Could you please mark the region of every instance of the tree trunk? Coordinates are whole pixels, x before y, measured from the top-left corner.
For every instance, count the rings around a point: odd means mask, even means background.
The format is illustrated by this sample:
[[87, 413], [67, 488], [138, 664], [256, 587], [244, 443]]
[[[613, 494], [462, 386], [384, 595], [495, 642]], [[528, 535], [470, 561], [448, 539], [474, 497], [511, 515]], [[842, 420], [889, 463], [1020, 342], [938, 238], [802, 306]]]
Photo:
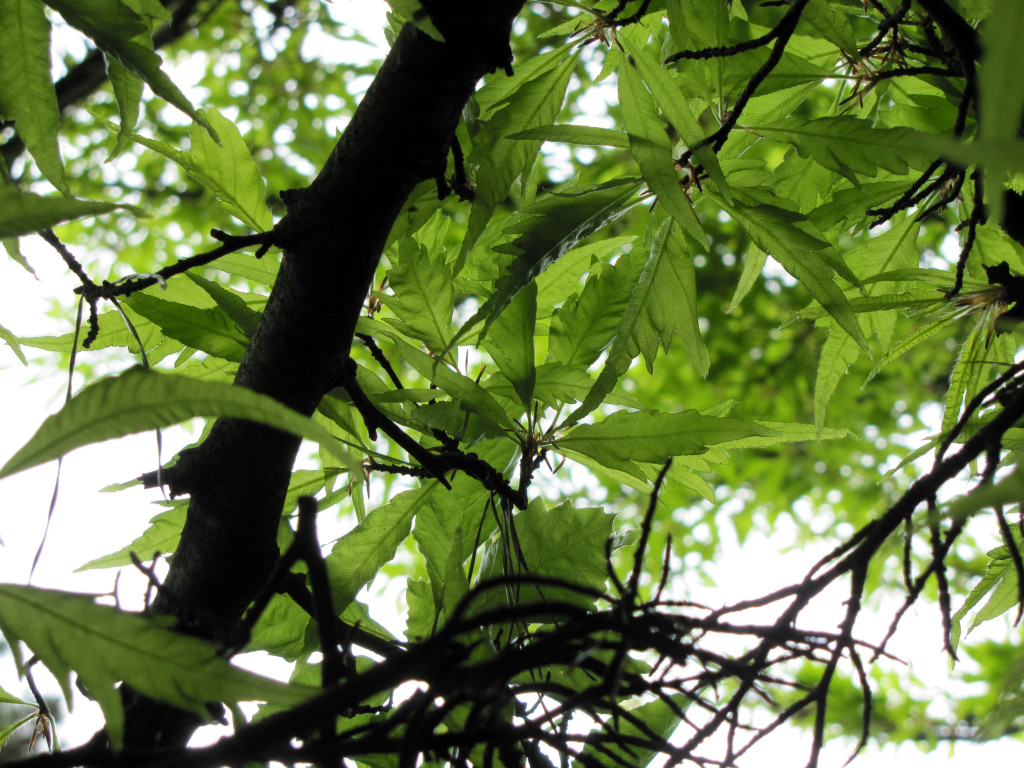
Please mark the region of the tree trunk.
[[[424, 3], [446, 42], [437, 42], [407, 23], [326, 164], [310, 186], [287, 196], [288, 212], [274, 230], [275, 243], [284, 250], [281, 269], [256, 332], [240, 366], [235, 383], [268, 395], [305, 414], [312, 414], [323, 396], [339, 384], [359, 316], [392, 223], [415, 185], [443, 173], [450, 144], [462, 110], [482, 75], [511, 65], [509, 41], [512, 22], [523, 0], [455, 0], [444, 2]], [[246, 421], [221, 419], [202, 444], [184, 453], [165, 479], [174, 493], [188, 493], [191, 499], [180, 544], [152, 608], [177, 617], [179, 630], [218, 640], [226, 638], [263, 584], [278, 558], [277, 532], [299, 438]], [[152, 730], [152, 702], [129, 706], [125, 743], [137, 746], [160, 739]]]

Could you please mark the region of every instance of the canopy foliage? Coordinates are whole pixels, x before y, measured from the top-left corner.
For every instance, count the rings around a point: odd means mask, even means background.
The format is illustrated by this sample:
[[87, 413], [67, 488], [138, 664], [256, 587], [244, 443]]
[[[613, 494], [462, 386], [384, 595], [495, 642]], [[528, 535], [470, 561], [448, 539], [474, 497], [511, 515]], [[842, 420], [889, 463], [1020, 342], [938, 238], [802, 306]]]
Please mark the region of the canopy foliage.
[[[641, 766], [659, 756], [706, 765], [732, 764], [787, 721], [809, 727], [811, 765], [829, 734], [888, 740], [990, 739], [1019, 732], [1024, 663], [1016, 640], [972, 642], [967, 632], [983, 622], [1012, 620], [1024, 604], [1018, 444], [1024, 407], [1024, 364], [1015, 362], [1024, 295], [1024, 65], [1016, 51], [1024, 10], [1018, 0], [599, 0], [389, 3], [387, 61], [378, 62], [343, 10], [315, 0], [0, 0], [0, 234], [9, 257], [24, 265], [54, 253], [78, 278], [77, 296], [59, 296], [67, 333], [36, 337], [14, 313], [0, 308], [0, 336], [13, 355], [50, 377], [71, 366], [89, 380], [0, 470], [3, 478], [86, 445], [204, 417], [202, 439], [136, 482], [166, 489], [148, 531], [84, 568], [139, 567], [162, 583], [141, 614], [68, 592], [0, 584], [0, 625], [23, 672], [45, 664], [69, 694], [75, 678], [103, 708], [106, 730], [83, 747], [27, 760], [26, 765], [302, 762], [391, 766], [423, 764]], [[935, 652], [974, 657], [981, 694], [950, 700], [944, 717], [884, 657], [889, 638], [914, 603], [929, 603]], [[794, 531], [790, 559], [809, 549], [804, 580], [765, 595], [767, 574], [745, 572], [746, 596], [709, 602], [698, 578], [732, 540], [775, 529]], [[232, 655], [260, 649], [294, 664], [291, 682], [270, 681], [229, 663]], [[403, 579], [404, 631], [393, 635], [392, 609], [366, 597], [382, 579]], [[235, 729], [212, 747], [185, 746], [199, 724], [227, 716]], [[886, 605], [889, 634], [865, 635], [861, 613]], [[317, 517], [348, 521], [343, 537], [319, 541]], [[419, 684], [403, 701], [391, 697], [408, 680]], [[824, 602], [839, 622], [814, 618]]]

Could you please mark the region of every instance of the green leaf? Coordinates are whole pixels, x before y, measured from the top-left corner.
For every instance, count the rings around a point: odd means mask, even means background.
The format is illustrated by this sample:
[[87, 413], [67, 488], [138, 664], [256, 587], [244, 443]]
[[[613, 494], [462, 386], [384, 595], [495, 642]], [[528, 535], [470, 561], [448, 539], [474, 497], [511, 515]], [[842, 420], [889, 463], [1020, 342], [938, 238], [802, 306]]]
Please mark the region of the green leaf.
[[691, 364], [701, 377], [707, 377], [710, 365], [710, 359], [698, 326], [696, 278], [692, 254], [685, 237], [667, 220], [657, 237], [645, 268], [645, 276], [641, 282], [649, 287], [642, 299], [642, 310], [636, 326], [633, 330], [633, 338], [646, 360], [648, 371], [652, 373], [659, 342], [667, 353], [673, 339], [677, 334], [681, 339]]
[[606, 146], [620, 148], [629, 148], [628, 134], [618, 130], [572, 124], [554, 124], [541, 126], [510, 134], [507, 138], [513, 140], [533, 140], [557, 142], [577, 145], [596, 146]]
[[824, 429], [828, 406], [842, 377], [846, 374], [849, 367], [859, 358], [861, 350], [856, 341], [840, 328], [832, 328], [822, 349], [815, 379], [814, 394], [814, 410], [815, 426], [820, 436]]
[[405, 238], [400, 243], [398, 265], [387, 272], [388, 282], [393, 291], [393, 295], [378, 293], [381, 302], [395, 313], [396, 317], [385, 317], [385, 321], [407, 336], [422, 341], [434, 354], [442, 354], [449, 346], [452, 336], [452, 317], [454, 310], [454, 291], [452, 269], [446, 264], [443, 252], [432, 257], [424, 246], [420, 245], [412, 238]]
[[[982, 143], [1019, 140], [1021, 114], [1024, 109], [1024, 66], [1020, 53], [1020, 30], [1024, 28], [1024, 5], [1017, 0], [993, 0], [991, 13], [984, 25], [984, 54], [978, 77], [978, 132]], [[1002, 193], [1006, 178], [1005, 173], [999, 173], [997, 164], [984, 178], [985, 199], [990, 220], [998, 222], [1002, 220]]]
[[51, 78], [50, 43], [50, 24], [39, 0], [0, 0], [0, 83], [0, 114], [15, 122], [16, 130], [44, 176], [64, 195], [71, 196], [57, 139], [60, 117], [55, 90]]
[[614, 265], [605, 267], [601, 273], [590, 275], [578, 299], [570, 297], [555, 313], [552, 319], [546, 362], [558, 362], [571, 366], [579, 365], [587, 367], [594, 363], [613, 339], [624, 313], [629, 305], [643, 265], [642, 261], [634, 258], [620, 258]]
[[27, 365], [28, 362], [21, 348], [20, 339], [5, 327], [0, 326], [0, 338], [8, 345], [18, 358], [23, 365]]
[[702, 145], [705, 135], [689, 106], [672, 72], [664, 67], [642, 48], [634, 43], [629, 35], [620, 35], [620, 39], [634, 60], [657, 105], [678, 133], [687, 147], [693, 149], [694, 155], [727, 200], [731, 200], [728, 185], [717, 156], [710, 146]]
[[387, 0], [389, 6], [399, 15], [438, 42], [445, 43], [444, 38], [432, 21], [427, 11], [419, 0]]
[[158, 554], [167, 555], [176, 551], [187, 512], [187, 501], [174, 501], [172, 509], [161, 512], [151, 519], [149, 527], [139, 536], [129, 544], [116, 552], [91, 560], [77, 568], [75, 572], [98, 569], [124, 567], [132, 564], [132, 553], [142, 562], [148, 562]]
[[23, 725], [33, 720], [39, 716], [34, 710], [33, 712], [10, 724], [0, 728], [0, 749], [15, 731]]
[[622, 412], [614, 413], [602, 422], [590, 425], [579, 425], [555, 442], [554, 448], [564, 447], [603, 461], [613, 462], [628, 461], [663, 463], [672, 456], [699, 454], [707, 450], [708, 446], [754, 436], [775, 436], [778, 431], [751, 421], [703, 415], [695, 411], [685, 411], [680, 413]]
[[191, 146], [190, 156], [203, 174], [196, 178], [212, 191], [230, 213], [255, 231], [267, 231], [273, 227], [273, 218], [267, 206], [266, 188], [258, 167], [252, 158], [250, 152], [235, 123], [222, 116], [217, 110], [211, 108], [199, 111], [199, 124], [213, 128], [210, 132], [193, 127], [190, 132]]
[[[111, 203], [72, 199], [60, 197], [46, 197], [31, 193], [22, 193], [10, 186], [0, 186], [0, 238], [5, 238], [34, 233], [63, 222], [84, 217], [101, 215], [128, 206]], [[140, 213], [139, 209], [132, 208], [136, 213]]]
[[35, 708], [37, 705], [27, 702], [17, 697], [0, 687], [0, 704], [4, 704], [23, 705]]
[[865, 177], [874, 178], [881, 169], [900, 175], [906, 174], [909, 168], [925, 170], [934, 159], [934, 154], [922, 142], [920, 133], [908, 128], [883, 128], [875, 126], [871, 121], [847, 116], [835, 116], [816, 119], [791, 117], [766, 125], [752, 125], [747, 128], [768, 139], [793, 145], [802, 157], [811, 158], [826, 168], [847, 178], [856, 186]]
[[805, 8], [801, 16], [801, 21], [811, 27], [816, 34], [834, 44], [841, 50], [855, 59], [859, 58], [857, 39], [852, 27], [845, 15], [840, 11], [830, 7], [828, 0], [811, 0]]
[[216, 138], [216, 131], [202, 114], [196, 111], [181, 91], [160, 68], [162, 60], [153, 49], [150, 19], [140, 14], [119, 0], [44, 0], [45, 3], [61, 14], [67, 22], [87, 35], [106, 55], [115, 57], [128, 69], [143, 79], [155, 93], [202, 125]]
[[234, 362], [240, 362], [248, 344], [248, 339], [224, 310], [219, 307], [204, 309], [176, 302], [164, 300], [145, 292], [137, 292], [126, 298], [125, 302], [134, 310], [159, 326], [165, 335], [191, 347], [213, 356]]
[[755, 244], [751, 243], [748, 248], [744, 260], [743, 269], [735, 291], [726, 313], [734, 312], [758, 281], [767, 261], [767, 253]]
[[[520, 67], [499, 92], [509, 94], [492, 105], [486, 118], [482, 120], [467, 161], [468, 167], [475, 168], [476, 190], [465, 239], [454, 269], [459, 274], [471, 248], [483, 231], [497, 204], [506, 197], [516, 177], [526, 178], [539, 152], [541, 140], [514, 140], [509, 136], [531, 128], [552, 124], [560, 111], [569, 79], [579, 56], [579, 50], [570, 54], [566, 45], [541, 55], [529, 63], [533, 66]], [[487, 98], [487, 93], [479, 93], [477, 99]]]
[[[224, 131], [219, 145], [208, 134], [193, 128], [191, 135], [192, 152], [185, 152], [165, 142], [131, 133], [132, 141], [156, 152], [173, 161], [198, 182], [213, 193], [228, 212], [254, 230], [267, 232], [273, 225], [273, 218], [266, 204], [265, 184], [236, 126], [212, 108], [202, 112], [210, 118], [208, 122], [216, 125], [218, 132]], [[120, 131], [114, 124], [103, 121], [109, 131]], [[268, 263], [262, 270], [274, 270]], [[260, 268], [249, 265], [248, 268], [259, 272]], [[258, 274], [253, 279], [269, 279]]]
[[128, 146], [137, 123], [141, 102], [143, 87], [143, 80], [122, 65], [119, 60], [113, 57], [106, 57], [107, 75], [112, 86], [118, 107], [120, 124], [115, 146], [107, 158], [108, 162], [122, 153]]
[[484, 346], [501, 371], [512, 384], [525, 408], [530, 410], [536, 378], [535, 343], [538, 292], [536, 283], [531, 283], [518, 293], [493, 324]]
[[832, 252], [832, 246], [813, 232], [801, 227], [808, 223], [801, 215], [770, 205], [748, 206], [739, 202], [732, 204], [720, 201], [723, 207], [747, 233], [756, 244], [779, 262], [787, 272], [799, 281], [857, 343], [863, 350], [868, 351], [867, 343], [846, 297], [836, 282], [831, 266], [823, 254]]
[[375, 577], [381, 567], [394, 558], [399, 544], [408, 537], [414, 517], [427, 506], [432, 494], [441, 486], [435, 481], [428, 481], [423, 487], [398, 494], [387, 504], [373, 510], [352, 530], [337, 541], [331, 552], [325, 559], [336, 610], [340, 612], [353, 600], [358, 592]]
[[652, 744], [652, 733], [667, 742], [681, 721], [679, 713], [686, 711], [692, 699], [682, 694], [667, 697], [672, 703], [659, 698], [630, 710], [630, 720], [622, 719], [616, 727], [616, 739], [602, 740], [600, 749], [588, 740], [583, 751], [584, 760], [576, 762], [574, 766], [599, 764], [611, 768], [626, 765], [636, 768], [646, 768], [660, 752], [633, 744]]
[[[557, 579], [594, 590], [602, 591], [607, 577], [605, 546], [612, 534], [614, 516], [599, 508], [575, 508], [570, 500], [549, 509], [543, 499], [535, 498], [527, 508], [512, 518], [525, 572]], [[516, 594], [520, 605], [548, 601], [566, 601], [589, 606], [594, 603], [594, 598], [563, 588], [546, 586], [542, 587], [524, 585]], [[504, 576], [503, 551], [510, 545], [496, 534], [486, 546], [480, 565], [480, 580]], [[505, 589], [491, 589], [482, 594], [480, 600], [473, 605], [477, 611], [504, 604], [508, 599]]]
[[503, 251], [515, 253], [516, 257], [496, 283], [494, 291], [457, 333], [455, 339], [461, 338], [480, 323], [484, 323], [481, 340], [493, 322], [519, 291], [586, 237], [622, 215], [632, 206], [639, 183], [634, 179], [618, 179], [591, 187], [569, 185], [546, 196], [524, 209], [506, 231], [520, 234], [512, 243], [502, 247]]
[[298, 704], [316, 693], [316, 689], [277, 682], [232, 666], [218, 652], [216, 646], [200, 639], [169, 631], [153, 616], [127, 613], [110, 606], [95, 604], [90, 596], [15, 585], [0, 585], [0, 626], [12, 647], [23, 641], [59, 680], [66, 696], [70, 701], [70, 674], [73, 670], [105, 713], [107, 734], [115, 748], [121, 748], [124, 718], [118, 683], [123, 682], [141, 694], [194, 712], [204, 718], [208, 717], [206, 702], [260, 700], [286, 706]]
[[210, 382], [134, 368], [118, 376], [107, 378], [87, 387], [69, 401], [55, 414], [47, 418], [32, 438], [0, 469], [0, 479], [60, 457], [78, 447], [147, 430], [166, 427], [195, 417], [226, 417], [255, 421], [315, 441], [349, 466], [358, 468], [358, 463], [324, 428], [267, 396], [242, 387], [216, 382]]
[[632, 64], [623, 58], [619, 70], [619, 98], [625, 125], [629, 138], [631, 151], [640, 168], [642, 175], [659, 202], [690, 236], [700, 243], [707, 243], [707, 238], [688, 198], [681, 186], [678, 172], [675, 170], [671, 144], [666, 133], [664, 124], [657, 114], [654, 102]]

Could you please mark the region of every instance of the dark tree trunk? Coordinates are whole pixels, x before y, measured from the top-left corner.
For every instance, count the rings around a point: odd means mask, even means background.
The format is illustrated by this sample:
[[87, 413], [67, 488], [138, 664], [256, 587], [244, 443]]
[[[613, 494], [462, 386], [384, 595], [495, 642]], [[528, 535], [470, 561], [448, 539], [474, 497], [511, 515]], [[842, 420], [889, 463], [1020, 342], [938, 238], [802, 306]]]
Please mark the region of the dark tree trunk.
[[[482, 75], [511, 65], [509, 41], [512, 22], [523, 0], [453, 0], [445, 2], [424, 3], [446, 42], [440, 43], [407, 24], [334, 150], [311, 186], [287, 196], [288, 212], [275, 229], [275, 242], [285, 250], [281, 269], [255, 335], [237, 374], [235, 383], [269, 395], [303, 413], [312, 414], [322, 397], [339, 383], [342, 367], [348, 356], [356, 324], [387, 237], [398, 212], [416, 185], [443, 172], [450, 143], [462, 110]], [[219, 640], [230, 632], [265, 581], [279, 555], [275, 537], [299, 439], [247, 421], [218, 420], [205, 443], [183, 454], [167, 479], [173, 490], [191, 496], [186, 523], [166, 580], [154, 603], [154, 610], [177, 617], [180, 630]], [[126, 740], [136, 746], [154, 742], [152, 702], [128, 707]]]

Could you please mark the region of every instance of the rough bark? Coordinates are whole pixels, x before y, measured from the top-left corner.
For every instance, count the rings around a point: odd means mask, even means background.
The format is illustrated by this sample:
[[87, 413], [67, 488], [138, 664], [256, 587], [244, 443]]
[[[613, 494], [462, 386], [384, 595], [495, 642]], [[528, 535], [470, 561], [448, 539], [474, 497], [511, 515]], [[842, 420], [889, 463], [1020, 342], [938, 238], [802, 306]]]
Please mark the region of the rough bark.
[[[434, 41], [410, 24], [405, 26], [352, 120], [316, 179], [309, 187], [288, 196], [288, 212], [275, 229], [275, 240], [284, 250], [282, 266], [258, 328], [237, 373], [236, 384], [270, 395], [302, 413], [312, 414], [322, 397], [338, 384], [359, 315], [392, 224], [414, 186], [442, 171], [461, 111], [483, 74], [510, 66], [509, 36], [523, 0], [453, 0], [425, 4], [445, 43]], [[241, 420], [218, 420], [206, 441], [182, 455], [168, 479], [173, 490], [190, 494], [187, 520], [170, 571], [153, 605], [154, 610], [176, 616], [181, 630], [212, 638], [225, 638], [262, 585], [279, 555], [275, 539], [298, 442], [294, 436]], [[129, 706], [126, 737], [133, 745], [158, 738], [145, 723], [152, 720], [152, 704]]]

